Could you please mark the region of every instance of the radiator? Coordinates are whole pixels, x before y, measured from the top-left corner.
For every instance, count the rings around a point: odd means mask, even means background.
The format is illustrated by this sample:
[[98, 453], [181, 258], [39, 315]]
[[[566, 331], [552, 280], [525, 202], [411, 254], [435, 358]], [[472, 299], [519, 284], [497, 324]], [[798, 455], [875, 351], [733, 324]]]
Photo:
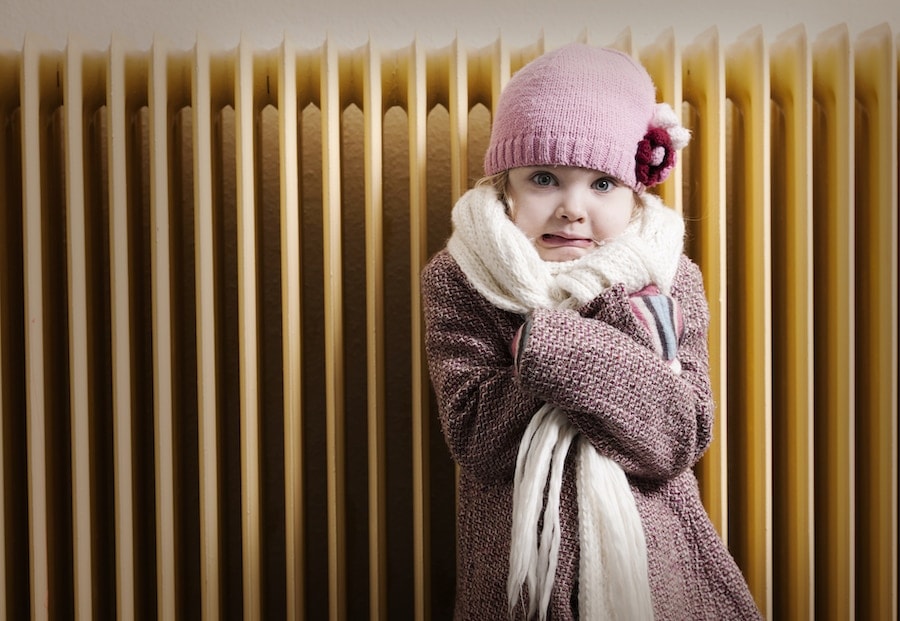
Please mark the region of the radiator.
[[[186, 52], [157, 37], [147, 51], [116, 37], [102, 50], [78, 40], [51, 43], [28, 34], [20, 48], [0, 45], [0, 618], [187, 618], [450, 618], [454, 593], [456, 472], [442, 440], [424, 360], [419, 271], [448, 237], [451, 204], [478, 177], [494, 104], [509, 75], [548, 46], [542, 39], [518, 48], [501, 39], [479, 49], [454, 40], [448, 47], [341, 48], [330, 40], [308, 49], [286, 39], [274, 50], [243, 41], [227, 50], [200, 39]], [[701, 496], [768, 619], [897, 619], [898, 35], [886, 24], [853, 36], [840, 24], [812, 37], [802, 25], [768, 39], [758, 27], [728, 42], [713, 28], [684, 45], [667, 29], [652, 43], [637, 45], [628, 29], [608, 44], [640, 57], [694, 135], [678, 168], [658, 192], [688, 220], [688, 252], [704, 272], [711, 313], [709, 340], [717, 414], [714, 443], [697, 467]]]

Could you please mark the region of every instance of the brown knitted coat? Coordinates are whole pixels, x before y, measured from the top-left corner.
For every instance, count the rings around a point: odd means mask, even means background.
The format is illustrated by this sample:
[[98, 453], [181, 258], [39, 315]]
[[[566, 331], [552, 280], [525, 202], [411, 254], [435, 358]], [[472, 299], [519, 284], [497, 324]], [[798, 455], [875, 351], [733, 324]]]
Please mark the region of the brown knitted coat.
[[[624, 287], [614, 286], [579, 310], [534, 310], [530, 334], [515, 369], [509, 346], [524, 317], [494, 307], [472, 287], [454, 259], [444, 250], [434, 256], [422, 273], [426, 329], [426, 349], [443, 431], [452, 457], [460, 465], [457, 575], [455, 619], [479, 621], [525, 618], [521, 606], [510, 616], [506, 596], [514, 471], [519, 442], [533, 414], [547, 401], [567, 411], [573, 424], [598, 450], [616, 460], [628, 476], [645, 531], [654, 611], [657, 620], [756, 619], [760, 616], [743, 576], [714, 529], [701, 502], [692, 469], [710, 443], [714, 407], [709, 383], [707, 337], [709, 314], [699, 268], [683, 256], [670, 293], [682, 304], [685, 328], [678, 354], [683, 370], [679, 377], [650, 348], [648, 338], [633, 314]], [[569, 456], [561, 500], [561, 550], [549, 615], [555, 620], [577, 619], [577, 589], [592, 586], [577, 584], [579, 550], [573, 455]]]

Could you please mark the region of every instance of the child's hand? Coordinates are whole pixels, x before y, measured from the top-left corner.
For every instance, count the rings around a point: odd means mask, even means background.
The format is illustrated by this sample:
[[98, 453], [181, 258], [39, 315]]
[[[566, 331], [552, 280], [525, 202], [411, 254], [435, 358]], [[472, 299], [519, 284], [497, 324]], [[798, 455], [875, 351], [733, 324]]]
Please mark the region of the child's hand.
[[639, 321], [648, 331], [652, 348], [677, 371], [681, 370], [677, 358], [677, 349], [684, 329], [682, 311], [679, 302], [671, 297], [661, 293], [655, 285], [650, 285], [629, 296], [632, 309]]

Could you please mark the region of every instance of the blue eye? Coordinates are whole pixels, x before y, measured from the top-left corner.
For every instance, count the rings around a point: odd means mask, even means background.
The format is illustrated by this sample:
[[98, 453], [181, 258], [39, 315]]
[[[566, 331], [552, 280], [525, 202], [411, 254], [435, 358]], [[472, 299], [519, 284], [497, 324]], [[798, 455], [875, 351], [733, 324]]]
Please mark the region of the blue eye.
[[593, 187], [596, 190], [602, 192], [609, 192], [617, 187], [617, 183], [615, 179], [608, 177], [605, 177], [598, 179], [594, 182]]
[[546, 172], [538, 172], [532, 175], [531, 180], [536, 184], [542, 186], [547, 186], [554, 185], [556, 180], [554, 176], [550, 173]]

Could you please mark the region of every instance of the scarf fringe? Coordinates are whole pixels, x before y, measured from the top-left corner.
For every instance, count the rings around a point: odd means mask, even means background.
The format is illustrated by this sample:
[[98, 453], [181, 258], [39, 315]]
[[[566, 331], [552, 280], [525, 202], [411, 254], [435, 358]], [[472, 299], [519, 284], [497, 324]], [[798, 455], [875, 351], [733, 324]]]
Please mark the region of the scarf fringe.
[[[561, 532], [559, 516], [559, 503], [566, 457], [577, 432], [559, 409], [545, 404], [534, 416], [526, 429], [517, 458], [513, 502], [513, 540], [517, 542], [510, 550], [510, 571], [507, 587], [509, 609], [513, 610], [521, 597], [523, 585], [530, 595], [528, 618], [538, 612], [540, 618], [544, 619], [548, 608], [557, 566]], [[536, 526], [543, 515], [544, 519], [539, 541]], [[548, 501], [545, 508], [542, 502], [546, 483], [548, 487]]]
[[652, 597], [649, 586], [645, 538], [639, 515], [625, 474], [617, 464], [594, 450], [583, 436], [579, 443], [579, 456], [577, 476], [579, 507], [579, 531], [581, 550], [579, 573], [582, 583], [597, 586], [579, 589], [579, 611], [583, 619], [620, 619], [624, 621], [653, 619]]

